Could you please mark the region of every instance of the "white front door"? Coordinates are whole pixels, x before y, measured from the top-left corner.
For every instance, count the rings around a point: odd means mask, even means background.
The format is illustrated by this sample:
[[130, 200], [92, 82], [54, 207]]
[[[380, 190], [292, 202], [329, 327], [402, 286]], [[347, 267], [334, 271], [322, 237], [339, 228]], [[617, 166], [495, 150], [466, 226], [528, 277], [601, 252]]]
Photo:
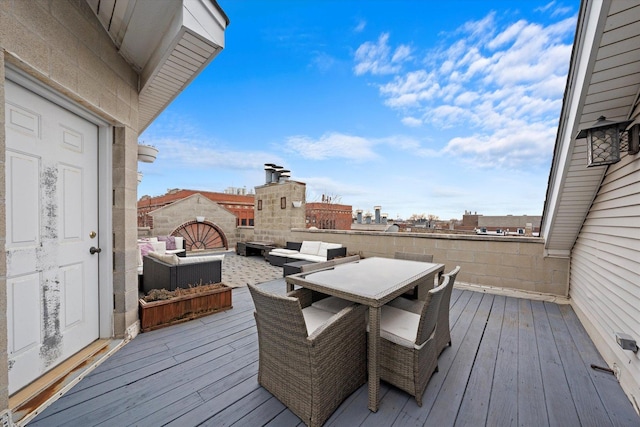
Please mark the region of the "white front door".
[[6, 238], [9, 393], [12, 394], [98, 338], [99, 334], [98, 274], [99, 255], [90, 253], [90, 247], [98, 247], [98, 127], [84, 119], [20, 86], [7, 80], [5, 84], [6, 167]]

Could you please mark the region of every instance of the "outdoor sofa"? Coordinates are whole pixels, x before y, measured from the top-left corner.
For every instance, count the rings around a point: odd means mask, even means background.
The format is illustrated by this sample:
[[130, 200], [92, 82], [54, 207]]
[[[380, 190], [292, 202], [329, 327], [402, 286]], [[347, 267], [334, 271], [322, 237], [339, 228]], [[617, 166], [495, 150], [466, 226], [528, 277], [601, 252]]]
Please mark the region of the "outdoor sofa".
[[222, 262], [225, 255], [216, 255], [185, 257], [179, 257], [174, 254], [162, 254], [155, 252], [150, 252], [143, 260], [143, 267], [144, 275], [142, 283], [142, 289], [146, 294], [152, 289], [166, 289], [172, 291], [179, 287], [184, 288], [213, 283], [220, 283], [222, 280]]
[[346, 256], [347, 252], [345, 247], [338, 243], [330, 243], [319, 241], [305, 241], [301, 242], [286, 242], [286, 247], [274, 249], [267, 253], [266, 258], [271, 265], [278, 266], [282, 266], [287, 263], [303, 260], [314, 262], [322, 262], [333, 259], [337, 257], [342, 257]]

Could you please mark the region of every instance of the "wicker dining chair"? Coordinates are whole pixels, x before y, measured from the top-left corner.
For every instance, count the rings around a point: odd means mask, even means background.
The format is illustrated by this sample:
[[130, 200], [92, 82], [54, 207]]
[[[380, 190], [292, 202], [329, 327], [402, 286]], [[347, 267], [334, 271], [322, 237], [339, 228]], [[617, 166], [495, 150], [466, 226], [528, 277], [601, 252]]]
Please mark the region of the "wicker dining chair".
[[[436, 329], [436, 345], [438, 356], [447, 346], [451, 346], [450, 323], [450, 300], [453, 287], [455, 283], [456, 277], [460, 270], [460, 266], [456, 266], [452, 271], [441, 276], [440, 280], [441, 282], [448, 277], [448, 285], [443, 294], [441, 299]], [[424, 305], [423, 301], [415, 300], [401, 296], [388, 303], [389, 306], [419, 314], [422, 310]]]
[[438, 356], [447, 346], [451, 346], [450, 323], [449, 319], [450, 315], [450, 302], [452, 290], [456, 279], [456, 277], [460, 270], [461, 266], [457, 266], [450, 272], [445, 274], [444, 276], [449, 278], [448, 284], [442, 295], [436, 329], [436, 345]]
[[387, 305], [383, 306], [380, 327], [380, 375], [381, 379], [405, 391], [415, 397], [418, 406], [422, 406], [422, 397], [425, 388], [432, 374], [438, 367], [438, 357], [435, 338], [435, 331], [442, 294], [448, 284], [449, 278], [445, 277], [441, 285], [428, 291], [420, 315]]
[[[258, 331], [259, 357], [258, 382], [278, 399], [305, 423], [310, 426], [321, 426], [344, 400], [366, 381], [366, 306], [352, 305], [335, 314], [326, 312], [310, 307], [312, 296], [308, 289], [297, 289], [284, 296], [266, 292], [253, 285], [248, 285], [256, 308], [254, 314]], [[320, 326], [310, 332], [312, 322]]]
[[[394, 259], [398, 259], [414, 261], [433, 263], [433, 254], [423, 254], [403, 252], [394, 252]], [[421, 289], [419, 291], [416, 289], [412, 289], [404, 293], [403, 296], [407, 298], [413, 299], [417, 299], [419, 292], [422, 296], [427, 292], [425, 285], [429, 288], [431, 288], [431, 284], [421, 285]]]

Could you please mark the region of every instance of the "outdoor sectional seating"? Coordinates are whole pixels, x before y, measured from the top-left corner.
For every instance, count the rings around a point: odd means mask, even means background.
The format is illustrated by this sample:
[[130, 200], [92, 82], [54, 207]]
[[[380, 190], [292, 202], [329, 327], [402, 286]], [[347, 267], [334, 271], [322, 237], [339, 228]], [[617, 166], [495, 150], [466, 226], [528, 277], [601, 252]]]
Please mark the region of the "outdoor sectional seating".
[[330, 243], [318, 241], [305, 241], [301, 242], [287, 242], [285, 248], [277, 248], [270, 251], [266, 256], [267, 261], [272, 265], [277, 266], [282, 266], [287, 263], [303, 260], [314, 262], [322, 262], [333, 259], [337, 257], [344, 257], [347, 253], [345, 247], [338, 243]]
[[217, 255], [186, 257], [179, 257], [174, 254], [162, 254], [154, 252], [150, 252], [143, 260], [143, 265], [144, 277], [142, 283], [142, 289], [146, 294], [152, 289], [166, 289], [172, 291], [179, 287], [186, 288], [203, 284], [218, 283], [222, 282], [222, 262], [225, 255]]

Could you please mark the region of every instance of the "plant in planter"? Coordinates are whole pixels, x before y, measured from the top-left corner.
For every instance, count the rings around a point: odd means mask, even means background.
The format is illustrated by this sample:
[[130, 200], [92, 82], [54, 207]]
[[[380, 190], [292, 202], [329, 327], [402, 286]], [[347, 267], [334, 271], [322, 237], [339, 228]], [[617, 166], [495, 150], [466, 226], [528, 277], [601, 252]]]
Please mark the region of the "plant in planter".
[[153, 289], [144, 297], [139, 299], [141, 329], [144, 332], [171, 325], [232, 308], [232, 288], [222, 283], [216, 283], [190, 287], [185, 289], [179, 288], [174, 291], [169, 291], [165, 289]]

